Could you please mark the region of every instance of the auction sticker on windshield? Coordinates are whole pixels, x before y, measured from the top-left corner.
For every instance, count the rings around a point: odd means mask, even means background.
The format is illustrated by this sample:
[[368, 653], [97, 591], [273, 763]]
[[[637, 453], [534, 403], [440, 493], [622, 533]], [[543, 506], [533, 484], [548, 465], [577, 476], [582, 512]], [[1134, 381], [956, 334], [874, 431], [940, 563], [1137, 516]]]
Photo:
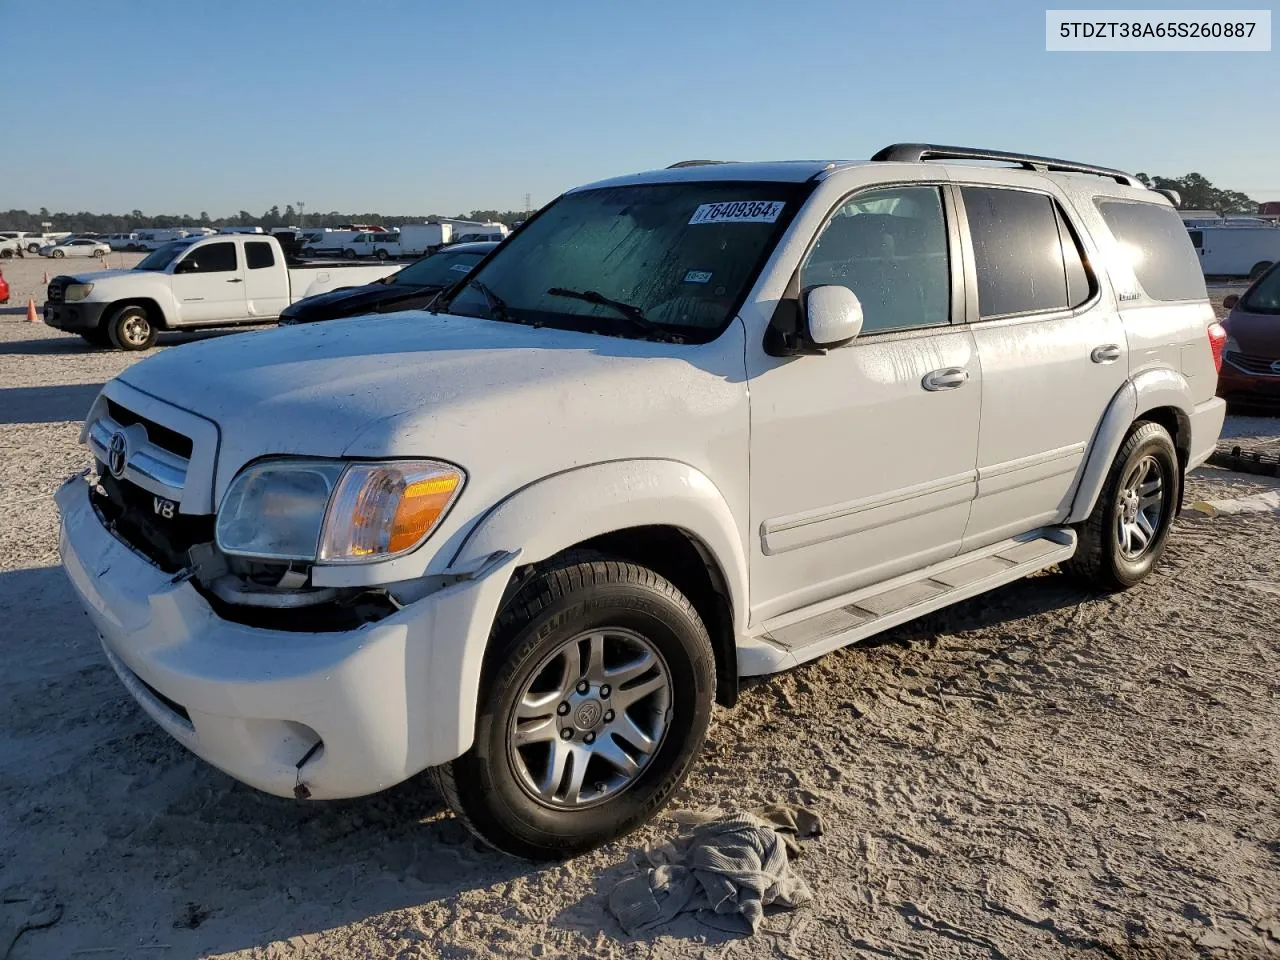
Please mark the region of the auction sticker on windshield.
[[786, 204], [782, 201], [735, 201], [699, 205], [690, 220], [689, 225], [730, 222], [749, 223], [772, 223], [776, 222]]

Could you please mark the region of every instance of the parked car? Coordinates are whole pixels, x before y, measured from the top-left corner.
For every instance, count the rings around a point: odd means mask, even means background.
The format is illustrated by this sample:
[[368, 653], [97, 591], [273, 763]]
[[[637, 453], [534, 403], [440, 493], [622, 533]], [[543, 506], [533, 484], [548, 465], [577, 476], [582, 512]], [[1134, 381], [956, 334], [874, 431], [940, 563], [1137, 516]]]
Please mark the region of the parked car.
[[33, 233], [20, 231], [0, 231], [0, 242], [7, 241], [13, 241], [13, 245], [10, 249], [19, 250], [29, 253], [36, 253], [48, 240], [44, 234]]
[[112, 252], [110, 246], [106, 243], [96, 239], [76, 237], [45, 245], [39, 248], [39, 255], [56, 259], [71, 257], [88, 257], [101, 258]]
[[1273, 263], [1280, 262], [1280, 225], [1225, 225], [1190, 228], [1189, 235], [1199, 256], [1201, 269], [1205, 276], [1246, 277], [1251, 280], [1258, 278], [1270, 268]]
[[1225, 346], [1217, 393], [1231, 404], [1246, 407], [1280, 408], [1280, 261], [1256, 280], [1242, 296], [1230, 295], [1224, 299], [1224, 305], [1231, 310], [1223, 324], [1229, 336]]
[[20, 239], [16, 238], [0, 238], [0, 258], [9, 259], [16, 256], [21, 257], [25, 256], [24, 248]]
[[0, 304], [6, 304], [9, 302], [10, 294], [10, 287], [4, 276], [2, 271], [0, 271]]
[[313, 256], [342, 256], [346, 244], [355, 237], [367, 231], [347, 230], [318, 231], [313, 234], [307, 234], [302, 247], [302, 254]]
[[113, 251], [125, 251], [134, 252], [139, 250], [139, 235], [135, 232], [123, 233], [110, 234], [103, 238], [108, 244]]
[[291, 302], [344, 285], [366, 284], [394, 272], [394, 265], [358, 266], [308, 264], [287, 266], [277, 239], [266, 235], [217, 235], [171, 241], [142, 260], [132, 269], [53, 277], [48, 286], [43, 320], [50, 326], [78, 334], [96, 346], [112, 345], [125, 350], [145, 350], [153, 345], [159, 330], [231, 326], [274, 321]]
[[359, 287], [346, 287], [298, 301], [283, 310], [279, 322], [283, 325], [314, 322], [364, 314], [381, 313], [423, 308], [441, 290], [465, 277], [497, 244], [493, 243], [458, 244], [416, 261], [381, 280]]
[[392, 232], [368, 232], [358, 234], [345, 242], [342, 248], [342, 254], [345, 259], [353, 259], [365, 257], [374, 257], [380, 260], [385, 260], [398, 257], [400, 253], [399, 234]]
[[349, 323], [311, 324], [187, 345], [134, 364], [104, 387], [83, 428], [97, 471], [60, 489], [62, 560], [114, 670], [145, 711], [183, 745], [234, 777], [272, 794], [314, 800], [369, 795], [429, 769], [459, 820], [497, 848], [529, 858], [565, 858], [640, 825], [674, 795], [701, 749], [715, 700], [732, 705], [740, 678], [779, 672], [921, 615], [1057, 564], [1106, 591], [1137, 585], [1161, 558], [1181, 498], [1183, 475], [1213, 452], [1226, 406], [1212, 394], [1225, 333], [1215, 320], [1188, 236], [1168, 200], [1121, 171], [1027, 155], [908, 144], [885, 148], [871, 162], [699, 163], [574, 188], [542, 209], [432, 307]]

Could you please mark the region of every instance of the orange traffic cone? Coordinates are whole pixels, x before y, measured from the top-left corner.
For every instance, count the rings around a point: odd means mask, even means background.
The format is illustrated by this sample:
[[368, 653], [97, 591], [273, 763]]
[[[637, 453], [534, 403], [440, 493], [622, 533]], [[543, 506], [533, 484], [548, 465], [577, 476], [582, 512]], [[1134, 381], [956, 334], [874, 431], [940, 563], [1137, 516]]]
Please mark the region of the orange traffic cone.
[[27, 309], [27, 321], [31, 323], [36, 323], [40, 322], [38, 315], [34, 298], [29, 298]]

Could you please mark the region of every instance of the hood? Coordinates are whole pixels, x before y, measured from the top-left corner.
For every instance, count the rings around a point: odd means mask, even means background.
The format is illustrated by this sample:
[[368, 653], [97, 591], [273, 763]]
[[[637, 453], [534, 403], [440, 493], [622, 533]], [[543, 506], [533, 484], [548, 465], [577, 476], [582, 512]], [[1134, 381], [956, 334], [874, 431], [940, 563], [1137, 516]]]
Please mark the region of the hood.
[[267, 454], [371, 457], [426, 456], [449, 460], [471, 471], [489, 461], [502, 461], [491, 473], [510, 478], [528, 471], [534, 478], [584, 463], [645, 455], [704, 462], [711, 447], [733, 429], [745, 436], [747, 421], [743, 339], [739, 323], [709, 345], [677, 345], [423, 312], [406, 312], [236, 334], [172, 348], [128, 368], [119, 378], [131, 386], [218, 423], [220, 430], [216, 496], [245, 462]]
[[286, 322], [308, 323], [374, 312], [388, 312], [421, 308], [439, 291], [439, 286], [419, 287], [404, 285], [374, 283], [363, 286], [337, 290], [305, 298], [287, 308], [282, 315]]
[[136, 276], [147, 271], [135, 271], [131, 269], [111, 269], [102, 271], [86, 272], [78, 272], [74, 274], [66, 274], [60, 275], [74, 282], [91, 282], [96, 283], [120, 276]]
[[1248, 356], [1269, 359], [1280, 359], [1280, 313], [1254, 313], [1237, 306], [1231, 312], [1223, 323], [1231, 338], [1235, 340], [1241, 354]]

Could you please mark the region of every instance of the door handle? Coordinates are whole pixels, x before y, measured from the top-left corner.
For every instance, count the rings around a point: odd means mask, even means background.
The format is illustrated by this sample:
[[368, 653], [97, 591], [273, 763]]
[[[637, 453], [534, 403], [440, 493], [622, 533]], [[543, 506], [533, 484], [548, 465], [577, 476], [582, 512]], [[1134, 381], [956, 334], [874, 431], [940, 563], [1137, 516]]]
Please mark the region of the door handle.
[[239, 283], [243, 282], [243, 280], [239, 278], [234, 278], [236, 279], [230, 279], [225, 282], [232, 283]]
[[925, 390], [933, 392], [957, 388], [963, 385], [969, 378], [969, 374], [966, 369], [959, 367], [953, 367], [932, 371], [922, 379], [922, 385]]
[[1113, 344], [1109, 344], [1095, 347], [1090, 354], [1091, 361], [1100, 364], [1113, 362], [1119, 359], [1121, 354], [1120, 346]]

